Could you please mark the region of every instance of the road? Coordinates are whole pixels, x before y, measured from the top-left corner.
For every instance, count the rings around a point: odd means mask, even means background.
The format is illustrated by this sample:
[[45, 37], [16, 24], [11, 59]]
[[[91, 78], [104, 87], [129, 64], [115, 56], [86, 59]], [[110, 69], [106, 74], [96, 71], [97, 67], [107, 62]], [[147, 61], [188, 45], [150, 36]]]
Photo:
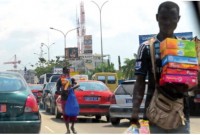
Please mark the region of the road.
[[[79, 115], [78, 120], [75, 126], [76, 129], [79, 134], [122, 134], [127, 129], [129, 125], [129, 121], [127, 120], [123, 120], [121, 121], [119, 126], [115, 127], [112, 126], [111, 123], [106, 122], [106, 118], [104, 117], [102, 117], [102, 119], [98, 121], [93, 118], [95, 117], [86, 117], [80, 116]], [[66, 133], [66, 130], [65, 125], [63, 119], [56, 119], [55, 116], [45, 112], [42, 110], [41, 109], [42, 123], [40, 134], [62, 134]], [[200, 117], [191, 117], [191, 133], [194, 134], [200, 133], [200, 127], [199, 129], [200, 121]]]
[[[125, 130], [129, 125], [129, 121], [127, 120], [122, 121], [118, 127], [113, 127], [111, 124], [111, 123], [106, 122], [106, 118], [104, 117], [103, 116], [101, 120], [95, 120], [94, 117], [89, 117], [79, 116], [78, 119], [77, 124], [76, 122], [75, 127], [78, 133], [83, 134], [116, 134], [123, 133]], [[43, 134], [61, 134], [66, 133], [66, 128], [63, 119], [56, 119], [55, 116], [45, 112], [42, 109], [41, 113], [42, 117], [42, 124], [40, 133]]]

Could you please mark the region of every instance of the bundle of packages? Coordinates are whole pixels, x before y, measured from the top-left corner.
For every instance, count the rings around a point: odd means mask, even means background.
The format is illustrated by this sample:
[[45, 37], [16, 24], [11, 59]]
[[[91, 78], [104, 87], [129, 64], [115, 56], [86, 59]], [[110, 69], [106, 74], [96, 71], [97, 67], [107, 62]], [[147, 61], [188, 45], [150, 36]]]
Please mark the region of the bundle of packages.
[[165, 40], [160, 43], [160, 47], [162, 63], [163, 69], [161, 74], [160, 85], [163, 85], [167, 83], [180, 83], [187, 84], [189, 88], [190, 88], [197, 85], [198, 83], [197, 77], [198, 75], [198, 61], [196, 47], [195, 42], [187, 40], [183, 40], [168, 38], [165, 39]]

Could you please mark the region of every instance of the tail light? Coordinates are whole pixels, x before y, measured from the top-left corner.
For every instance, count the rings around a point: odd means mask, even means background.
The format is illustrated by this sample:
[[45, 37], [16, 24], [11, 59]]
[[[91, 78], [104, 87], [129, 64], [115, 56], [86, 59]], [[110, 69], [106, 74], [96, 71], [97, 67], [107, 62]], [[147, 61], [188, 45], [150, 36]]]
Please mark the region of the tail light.
[[40, 91], [38, 91], [37, 96], [40, 97], [42, 96], [42, 92]]
[[116, 101], [114, 93], [111, 97], [111, 104], [116, 104]]
[[39, 110], [37, 102], [34, 96], [33, 95], [29, 95], [27, 98], [25, 106], [24, 112], [38, 112]]

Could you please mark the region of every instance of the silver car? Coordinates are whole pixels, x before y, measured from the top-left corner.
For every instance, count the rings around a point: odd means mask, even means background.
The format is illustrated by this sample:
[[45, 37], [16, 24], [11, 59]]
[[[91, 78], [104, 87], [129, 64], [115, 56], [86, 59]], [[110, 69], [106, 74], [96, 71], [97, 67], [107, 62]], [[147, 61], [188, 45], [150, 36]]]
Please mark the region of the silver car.
[[[113, 126], [119, 125], [121, 119], [128, 119], [130, 120], [132, 113], [132, 100], [133, 90], [135, 82], [135, 80], [129, 80], [122, 82], [116, 89], [114, 92], [114, 97], [113, 95], [112, 103], [109, 109], [110, 120]], [[140, 114], [139, 116], [142, 118], [143, 117], [144, 107], [146, 97], [147, 87], [147, 80], [146, 82], [146, 88], [144, 98], [141, 105]]]

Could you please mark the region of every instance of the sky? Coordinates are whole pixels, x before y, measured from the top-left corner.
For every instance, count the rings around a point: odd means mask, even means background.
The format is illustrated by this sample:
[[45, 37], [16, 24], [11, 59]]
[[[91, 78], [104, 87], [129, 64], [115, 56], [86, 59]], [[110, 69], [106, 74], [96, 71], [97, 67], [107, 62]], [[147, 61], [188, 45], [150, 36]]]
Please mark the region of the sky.
[[[79, 16], [80, 4], [81, 0], [4, 0], [0, 0], [0, 71], [2, 71], [14, 69], [12, 64], [4, 64], [4, 62], [14, 61], [14, 55], [18, 56], [16, 58], [22, 62], [16, 66], [18, 70], [23, 70], [25, 66], [29, 69], [35, 69], [29, 65], [34, 65], [37, 63], [40, 52], [41, 43], [48, 45], [50, 49], [50, 59], [54, 59], [58, 56], [64, 55], [64, 36], [59, 32], [48, 28], [52, 27], [60, 30], [65, 33], [71, 29], [76, 28], [76, 17]], [[110, 54], [110, 59], [112, 63], [114, 63], [116, 69], [118, 69], [118, 55], [121, 59], [121, 66], [126, 58], [132, 59], [135, 52], [136, 54], [139, 44], [139, 35], [153, 34], [157, 34], [159, 29], [155, 17], [159, 4], [163, 2], [163, 0], [154, 0], [148, 1], [142, 0], [138, 1], [130, 0], [109, 0], [102, 8], [101, 12], [102, 26], [102, 36], [103, 54]], [[84, 2], [85, 12], [85, 21], [86, 35], [92, 35], [93, 39], [93, 53], [97, 54], [101, 54], [100, 27], [100, 12], [96, 5], [89, 0], [82, 0]], [[185, 32], [193, 32], [193, 36], [198, 36], [200, 39], [200, 32], [199, 25], [196, 23], [198, 19], [194, 17], [193, 9], [189, 2], [177, 1], [176, 2], [180, 7], [180, 12], [181, 18], [175, 31], [176, 33]], [[77, 40], [76, 31], [70, 31], [66, 37], [66, 47], [77, 47]], [[93, 0], [100, 6], [107, 0]], [[43, 46], [43, 52], [48, 53], [46, 46]], [[48, 60], [48, 55], [44, 54], [43, 57]]]

